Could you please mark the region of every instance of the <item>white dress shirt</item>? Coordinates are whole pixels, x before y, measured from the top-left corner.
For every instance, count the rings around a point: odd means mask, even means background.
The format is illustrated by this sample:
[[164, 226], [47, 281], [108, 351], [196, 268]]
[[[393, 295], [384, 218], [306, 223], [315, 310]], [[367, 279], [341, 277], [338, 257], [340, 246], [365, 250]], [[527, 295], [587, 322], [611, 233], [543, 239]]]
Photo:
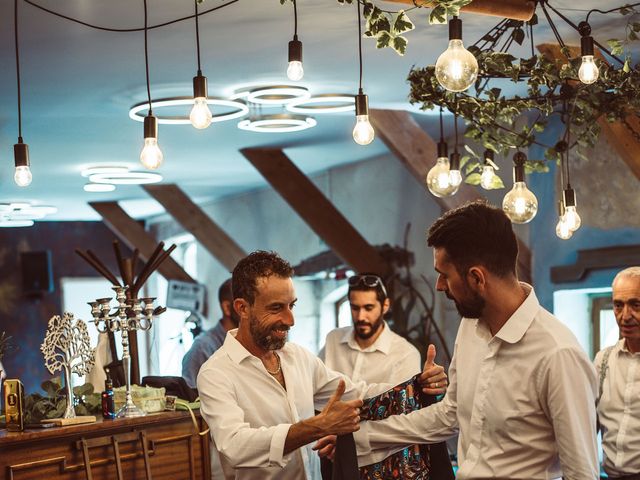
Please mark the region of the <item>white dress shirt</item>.
[[443, 401], [418, 411], [373, 422], [363, 422], [361, 430], [355, 434], [359, 455], [381, 450], [398, 443], [432, 443], [447, 439], [459, 430], [457, 479], [554, 479], [563, 475], [566, 480], [593, 480], [598, 478], [595, 405], [596, 379], [594, 368], [569, 329], [541, 307], [530, 285], [522, 284], [529, 293], [526, 299], [495, 336], [491, 335], [486, 325], [475, 319], [463, 318], [458, 333], [449, 374], [450, 385]]
[[[608, 369], [604, 380], [602, 393], [597, 410], [602, 432], [602, 443], [604, 454], [604, 469], [608, 475], [614, 477], [640, 473], [640, 353], [633, 353], [628, 350], [624, 338], [611, 349], [608, 360]], [[604, 350], [597, 354], [594, 362], [599, 379]]]
[[[319, 456], [311, 448], [314, 442], [285, 455], [283, 453], [285, 440], [291, 425], [314, 415], [314, 410], [322, 410], [344, 376], [327, 368], [320, 359], [302, 347], [289, 342], [278, 352], [286, 385], [286, 390], [266, 370], [261, 360], [249, 353], [235, 338], [237, 330], [230, 330], [223, 345], [201, 368], [197, 378], [197, 382], [201, 403], [201, 413], [211, 429], [211, 434], [219, 452], [225, 471], [235, 468], [235, 475], [226, 478], [260, 480], [275, 479], [282, 480], [297, 479], [321, 480]], [[345, 378], [346, 388], [343, 400], [373, 396], [387, 390], [391, 385], [380, 385], [367, 388], [363, 382], [356, 384]]]
[[420, 353], [412, 344], [402, 337], [391, 331], [387, 323], [383, 322], [383, 329], [380, 335], [373, 344], [366, 348], [362, 349], [354, 338], [354, 327], [344, 327], [333, 330], [327, 335], [325, 347], [319, 356], [325, 363], [328, 368], [345, 374], [354, 381], [364, 381], [368, 383], [391, 383], [395, 385], [403, 382], [421, 371], [421, 362]]

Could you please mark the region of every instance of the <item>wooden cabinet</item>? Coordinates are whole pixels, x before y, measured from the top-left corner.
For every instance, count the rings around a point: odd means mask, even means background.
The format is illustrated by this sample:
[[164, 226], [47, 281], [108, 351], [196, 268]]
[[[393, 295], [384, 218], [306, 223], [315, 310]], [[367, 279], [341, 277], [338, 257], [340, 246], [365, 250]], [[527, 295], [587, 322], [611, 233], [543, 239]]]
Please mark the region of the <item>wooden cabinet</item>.
[[[107, 420], [91, 424], [14, 432], [0, 431], [0, 475], [7, 480], [112, 480], [118, 478], [117, 467], [119, 462], [123, 480], [142, 480], [148, 478], [155, 480], [210, 480], [209, 434], [199, 436], [188, 412], [166, 412], [138, 418]], [[206, 428], [204, 421], [196, 414], [196, 419], [200, 432]], [[148, 461], [145, 467], [145, 450]], [[87, 457], [90, 469], [85, 465]], [[150, 473], [150, 478], [146, 473], [146, 466]]]

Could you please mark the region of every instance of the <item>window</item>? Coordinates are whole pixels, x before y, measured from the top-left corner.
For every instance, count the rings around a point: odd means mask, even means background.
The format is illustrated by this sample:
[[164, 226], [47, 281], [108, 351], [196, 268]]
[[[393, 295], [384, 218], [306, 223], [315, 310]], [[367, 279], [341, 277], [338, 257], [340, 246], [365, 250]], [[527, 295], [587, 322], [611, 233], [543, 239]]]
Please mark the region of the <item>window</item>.
[[593, 343], [594, 352], [598, 352], [604, 348], [615, 344], [619, 338], [619, 331], [614, 314], [612, 305], [611, 294], [605, 295], [591, 296], [591, 317], [593, 329]]

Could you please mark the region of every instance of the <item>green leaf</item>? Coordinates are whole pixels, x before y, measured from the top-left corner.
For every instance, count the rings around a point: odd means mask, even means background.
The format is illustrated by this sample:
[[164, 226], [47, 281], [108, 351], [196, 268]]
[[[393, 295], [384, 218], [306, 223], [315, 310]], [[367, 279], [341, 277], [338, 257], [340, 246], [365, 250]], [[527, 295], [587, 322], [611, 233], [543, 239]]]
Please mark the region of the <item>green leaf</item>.
[[481, 175], [478, 173], [473, 173], [471, 174], [466, 176], [465, 181], [465, 183], [472, 185], [479, 185], [481, 181]]
[[627, 58], [625, 61], [623, 68], [623, 70], [625, 73], [629, 73], [631, 70], [629, 59]]
[[377, 37], [377, 45], [376, 43], [377, 48], [382, 48], [390, 46], [392, 39], [391, 35], [387, 32], [381, 32]]
[[490, 186], [490, 189], [501, 189], [505, 188], [503, 181], [500, 176], [496, 175], [494, 175], [492, 182]]
[[409, 18], [402, 9], [401, 11], [393, 16], [392, 22], [392, 26], [393, 32], [397, 35], [413, 30], [415, 27]]
[[512, 35], [513, 40], [520, 45], [522, 45], [523, 41], [524, 41], [525, 35], [524, 31], [520, 28], [516, 28], [518, 29], [513, 30]]
[[447, 24], [447, 11], [445, 7], [441, 5], [439, 5], [433, 8], [429, 16], [429, 24]]
[[405, 54], [407, 46], [407, 41], [404, 37], [400, 36], [394, 37], [391, 45], [392, 47], [398, 54], [403, 55]]
[[476, 153], [469, 145], [465, 144], [464, 143], [464, 147], [467, 152], [474, 158], [479, 158], [479, 157]]

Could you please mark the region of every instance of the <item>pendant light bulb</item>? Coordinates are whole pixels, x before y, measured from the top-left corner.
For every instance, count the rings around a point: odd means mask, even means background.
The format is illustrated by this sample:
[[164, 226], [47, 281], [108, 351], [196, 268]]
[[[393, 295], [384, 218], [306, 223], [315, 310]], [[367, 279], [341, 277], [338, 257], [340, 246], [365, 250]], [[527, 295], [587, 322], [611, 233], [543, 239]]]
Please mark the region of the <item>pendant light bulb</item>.
[[482, 168], [481, 179], [480, 184], [482, 188], [486, 190], [490, 190], [494, 184], [496, 175], [495, 171], [494, 162], [494, 151], [487, 149], [484, 153], [484, 163]]
[[565, 216], [560, 216], [558, 222], [556, 226], [556, 235], [561, 239], [566, 240], [572, 237], [573, 231], [569, 227], [567, 222]]
[[22, 137], [19, 137], [18, 143], [14, 145], [14, 155], [15, 167], [14, 180], [17, 185], [21, 187], [26, 187], [32, 183], [32, 175], [30, 168], [28, 145], [22, 142]]
[[505, 213], [510, 219], [514, 223], [522, 224], [527, 223], [535, 217], [538, 207], [538, 201], [534, 194], [528, 189], [524, 180], [524, 164], [526, 157], [522, 152], [518, 152], [514, 157], [514, 184], [512, 190], [507, 193], [504, 197], [502, 207]]
[[433, 195], [440, 198], [452, 196], [457, 192], [458, 187], [451, 184], [450, 179], [450, 166], [447, 149], [447, 144], [441, 140], [438, 144], [438, 157], [434, 166], [429, 171], [426, 178], [426, 183], [429, 190]]
[[465, 48], [462, 41], [462, 21], [457, 17], [453, 17], [449, 22], [449, 42], [447, 50], [440, 55], [436, 62], [435, 71], [436, 77], [441, 86], [447, 90], [453, 92], [460, 92], [466, 90], [476, 81], [478, 73], [478, 62], [474, 55]]
[[194, 105], [190, 113], [190, 121], [192, 126], [198, 129], [205, 129], [212, 123], [213, 117], [207, 102], [207, 79], [202, 74], [200, 70], [198, 73], [193, 79], [194, 99]]
[[298, 40], [297, 33], [289, 43], [288, 48], [288, 61], [287, 76], [289, 80], [298, 81], [302, 79], [304, 75], [304, 71], [302, 61], [302, 42]]
[[579, 23], [578, 29], [581, 36], [581, 52], [582, 62], [578, 74], [580, 81], [585, 84], [591, 84], [597, 81], [599, 77], [599, 69], [594, 59], [594, 43], [593, 38], [591, 35], [591, 26], [585, 21]]
[[564, 217], [568, 227], [573, 233], [580, 228], [581, 224], [581, 219], [577, 211], [576, 205], [575, 192], [568, 184], [567, 187], [563, 192], [563, 202], [565, 209]]
[[157, 138], [157, 119], [152, 115], [148, 115], [144, 120], [144, 146], [140, 155], [140, 161], [144, 167], [151, 170], [159, 168], [163, 162], [163, 155], [158, 145]]
[[362, 93], [362, 88], [359, 93], [355, 98], [356, 122], [352, 133], [354, 141], [360, 145], [367, 145], [371, 143], [375, 136], [374, 130], [369, 121], [368, 108], [368, 96]]

